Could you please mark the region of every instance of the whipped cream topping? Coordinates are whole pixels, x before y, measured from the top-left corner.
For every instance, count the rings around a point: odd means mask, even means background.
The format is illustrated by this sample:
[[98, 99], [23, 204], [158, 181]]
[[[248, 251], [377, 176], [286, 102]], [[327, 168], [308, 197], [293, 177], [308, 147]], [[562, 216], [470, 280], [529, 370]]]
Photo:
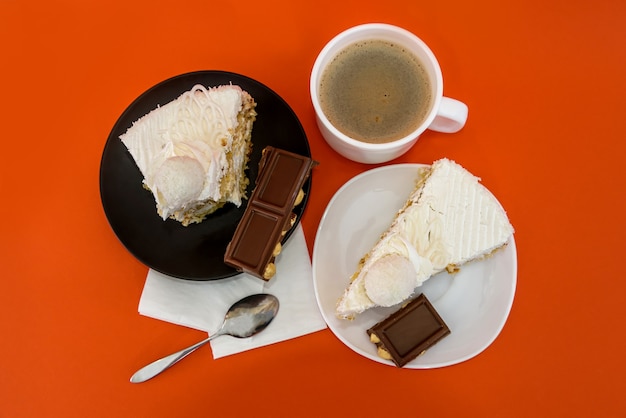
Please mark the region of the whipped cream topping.
[[[389, 306], [402, 302], [412, 295], [415, 288], [421, 285], [433, 275], [451, 266], [457, 266], [486, 255], [505, 244], [513, 232], [505, 212], [490, 192], [479, 183], [479, 179], [457, 164], [447, 159], [435, 161], [425, 179], [411, 195], [406, 205], [398, 214], [392, 224], [368, 254], [356, 276], [338, 303], [337, 314], [341, 317], [348, 317], [375, 306]], [[397, 277], [390, 280], [388, 275], [379, 271], [386, 263], [379, 263], [391, 254], [397, 255], [396, 261], [402, 258], [412, 265], [415, 272], [414, 287], [411, 291], [398, 292]], [[391, 283], [389, 292], [381, 298], [386, 283]], [[402, 283], [409, 283], [410, 279], [404, 278]]]
[[513, 233], [513, 229], [504, 210], [489, 190], [479, 183], [480, 179], [474, 176], [458, 164], [446, 159], [433, 163], [433, 173], [424, 186], [418, 206], [428, 206], [429, 220], [436, 218], [440, 225], [440, 229], [433, 229], [434, 235], [430, 240], [440, 245], [444, 252], [427, 256], [432, 260], [435, 271], [440, 271], [449, 265], [459, 265], [488, 254], [505, 244]]
[[[192, 205], [197, 201], [212, 200], [217, 201], [221, 199], [220, 181], [229, 168], [227, 156], [233, 145], [233, 130], [237, 124], [237, 116], [242, 107], [242, 90], [239, 86], [226, 85], [208, 89], [201, 85], [195, 85], [191, 90], [184, 93], [175, 100], [155, 109], [135, 122], [120, 138], [128, 149], [144, 177], [144, 183], [154, 194], [159, 214], [165, 219], [172, 213]], [[167, 200], [170, 194], [162, 192], [157, 178], [165, 176], [159, 172], [167, 169], [166, 161], [173, 157], [187, 157], [194, 160], [202, 167], [204, 179], [202, 187], [196, 198], [186, 202]], [[228, 201], [240, 206], [242, 197], [238, 187], [234, 187]]]

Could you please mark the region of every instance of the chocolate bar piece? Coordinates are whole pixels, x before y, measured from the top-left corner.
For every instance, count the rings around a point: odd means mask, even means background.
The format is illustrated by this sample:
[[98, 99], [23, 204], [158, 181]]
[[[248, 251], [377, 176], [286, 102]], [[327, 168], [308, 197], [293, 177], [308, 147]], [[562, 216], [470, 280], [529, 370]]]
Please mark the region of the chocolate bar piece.
[[370, 337], [370, 341], [378, 346], [378, 356], [393, 361], [398, 367], [402, 367], [407, 363], [422, 354], [433, 345], [449, 334], [450, 330], [425, 295], [422, 294], [385, 319], [371, 327], [367, 332]]
[[303, 185], [309, 176], [311, 170], [317, 163], [310, 158], [269, 146], [263, 150], [263, 155], [259, 164], [259, 172], [254, 190], [244, 213], [226, 250], [224, 261], [227, 265], [267, 281], [275, 274], [275, 259], [281, 250], [281, 239], [295, 223], [297, 217], [292, 211], [303, 199]]

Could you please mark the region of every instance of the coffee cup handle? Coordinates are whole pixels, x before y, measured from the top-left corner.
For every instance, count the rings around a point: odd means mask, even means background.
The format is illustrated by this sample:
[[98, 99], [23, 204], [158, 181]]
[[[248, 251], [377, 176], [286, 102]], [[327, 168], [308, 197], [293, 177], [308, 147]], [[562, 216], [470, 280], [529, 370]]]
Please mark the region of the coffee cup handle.
[[460, 101], [444, 96], [441, 100], [436, 116], [432, 123], [429, 125], [428, 129], [439, 132], [446, 133], [453, 133], [457, 132], [464, 127], [468, 116], [468, 106]]

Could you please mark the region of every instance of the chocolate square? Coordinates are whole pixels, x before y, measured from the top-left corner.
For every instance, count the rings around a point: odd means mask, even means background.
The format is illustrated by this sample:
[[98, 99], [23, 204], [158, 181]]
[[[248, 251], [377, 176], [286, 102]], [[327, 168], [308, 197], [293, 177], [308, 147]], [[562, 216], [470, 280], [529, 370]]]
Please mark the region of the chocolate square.
[[296, 222], [296, 216], [293, 212], [294, 206], [298, 204], [298, 195], [316, 163], [311, 158], [269, 146], [263, 150], [263, 155], [259, 165], [259, 174], [251, 197], [224, 255], [224, 262], [228, 265], [266, 281], [273, 277], [275, 270], [274, 262], [281, 249], [280, 241], [284, 235]]
[[450, 330], [438, 313], [423, 293], [419, 296], [385, 319], [376, 324], [367, 330], [370, 340], [377, 345], [380, 355], [384, 358], [388, 357], [400, 368], [423, 353], [433, 345], [449, 334]]

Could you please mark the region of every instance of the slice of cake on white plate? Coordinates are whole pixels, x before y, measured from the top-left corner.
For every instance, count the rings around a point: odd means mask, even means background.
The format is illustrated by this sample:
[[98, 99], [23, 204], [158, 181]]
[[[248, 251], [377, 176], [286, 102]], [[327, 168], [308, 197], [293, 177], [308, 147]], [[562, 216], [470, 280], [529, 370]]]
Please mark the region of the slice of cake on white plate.
[[134, 159], [144, 178], [143, 185], [154, 194], [157, 212], [163, 219], [172, 218], [186, 225], [201, 222], [206, 216], [228, 203], [240, 206], [249, 182], [245, 171], [247, 167], [252, 145], [251, 138], [252, 127], [256, 117], [255, 100], [237, 85], [226, 85], [210, 88], [196, 84], [192, 89], [182, 94], [178, 98], [155, 109], [135, 122], [120, 138]]
[[339, 318], [349, 319], [366, 310], [378, 306], [393, 306], [410, 298], [416, 289], [433, 275], [444, 270], [454, 273], [462, 264], [487, 257], [506, 244], [514, 231], [503, 208], [491, 193], [481, 184], [477, 178], [460, 165], [448, 159], [441, 159], [419, 170], [417, 184], [403, 208], [399, 210], [391, 225], [381, 236], [370, 251], [360, 259], [357, 269], [350, 279], [350, 283], [337, 304], [336, 313]]

